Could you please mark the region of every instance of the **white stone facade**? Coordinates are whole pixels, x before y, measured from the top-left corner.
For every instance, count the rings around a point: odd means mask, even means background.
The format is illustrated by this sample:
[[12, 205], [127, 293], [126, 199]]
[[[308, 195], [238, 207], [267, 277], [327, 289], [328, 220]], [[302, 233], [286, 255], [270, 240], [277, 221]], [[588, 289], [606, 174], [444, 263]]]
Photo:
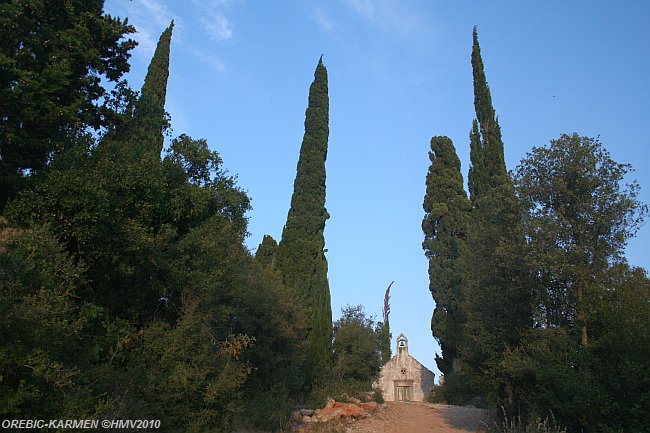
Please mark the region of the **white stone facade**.
[[382, 368], [376, 386], [382, 390], [383, 396], [385, 401], [426, 401], [434, 384], [435, 374], [410, 355], [408, 352], [408, 340], [403, 333], [397, 339], [397, 353]]

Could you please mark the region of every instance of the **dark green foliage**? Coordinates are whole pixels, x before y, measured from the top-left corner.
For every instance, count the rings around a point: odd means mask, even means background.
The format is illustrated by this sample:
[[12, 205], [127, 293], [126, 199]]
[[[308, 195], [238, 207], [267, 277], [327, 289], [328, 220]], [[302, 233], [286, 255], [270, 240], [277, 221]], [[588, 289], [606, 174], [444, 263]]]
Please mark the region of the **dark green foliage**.
[[483, 167], [483, 156], [481, 138], [478, 126], [478, 122], [475, 118], [472, 123], [472, 128], [470, 132], [470, 165], [468, 175], [468, 187], [470, 199], [472, 203], [476, 202], [478, 194], [477, 188], [481, 185], [485, 185], [486, 181], [477, 177], [485, 175], [485, 170]]
[[[164, 100], [157, 98], [157, 111], [151, 116], [136, 113], [125, 125], [109, 124], [108, 133], [98, 145], [90, 136], [78, 135], [73, 146], [56, 156], [47, 170], [10, 203], [0, 242], [0, 299], [1, 319], [0, 382], [3, 415], [18, 418], [48, 416], [52, 418], [159, 418], [167, 431], [199, 431], [228, 432], [243, 407], [242, 392], [246, 388], [254, 401], [274, 387], [294, 389], [302, 385], [289, 318], [295, 319], [278, 275], [257, 265], [243, 244], [249, 199], [222, 168], [221, 158], [204, 142], [183, 135], [172, 142], [164, 162], [160, 160], [161, 123], [147, 130], [148, 120], [164, 118]], [[143, 89], [143, 96], [157, 89], [164, 95], [164, 82]], [[277, 413], [285, 408], [285, 400], [271, 407]], [[169, 30], [161, 46], [169, 50]]]
[[[638, 268], [631, 269], [623, 264], [610, 270], [611, 289], [600, 306], [600, 313], [592, 327], [592, 337], [589, 342], [589, 352], [593, 357], [589, 365], [589, 373], [598, 387], [598, 403], [591, 424], [596, 426], [595, 431], [602, 431], [622, 429], [625, 431], [646, 432], [650, 431], [650, 385], [650, 281], [645, 270]], [[602, 365], [608, 365], [609, 369], [603, 369]]]
[[476, 354], [475, 366], [479, 365], [485, 356], [498, 356], [505, 347], [518, 344], [521, 333], [530, 327], [531, 323], [529, 278], [524, 261], [525, 251], [524, 238], [518, 211], [517, 203], [509, 188], [505, 190], [500, 188], [479, 199], [479, 207], [473, 209], [470, 216], [467, 234], [467, 251], [461, 258], [461, 266], [465, 272], [465, 295], [464, 299], [467, 317], [467, 322], [465, 334], [469, 340], [465, 350], [468, 361]]
[[222, 160], [218, 153], [210, 150], [205, 139], [194, 139], [182, 133], [178, 138], [173, 139], [163, 162], [171, 202], [173, 206], [165, 216], [183, 231], [210, 216], [218, 214], [234, 224], [243, 234], [247, 230], [247, 220], [245, 213], [251, 208], [249, 196], [236, 185], [236, 177], [230, 176], [222, 167]]
[[476, 117], [470, 135], [471, 164], [468, 182], [471, 201], [471, 209], [467, 229], [467, 250], [460, 258], [461, 268], [465, 270], [464, 285], [464, 306], [467, 317], [465, 328], [465, 343], [461, 350], [463, 365], [467, 367], [463, 373], [467, 377], [461, 381], [477, 385], [477, 392], [492, 401], [498, 401], [509, 409], [516, 404], [506, 390], [507, 386], [499, 377], [499, 360], [503, 351], [508, 347], [517, 346], [521, 338], [521, 333], [530, 328], [531, 322], [528, 275], [523, 258], [525, 254], [524, 238], [519, 209], [511, 179], [507, 173], [504, 161], [504, 148], [499, 124], [494, 111], [481, 57], [476, 28], [474, 28], [472, 58]]
[[[61, 284], [59, 288], [102, 314], [102, 320], [86, 333], [88, 349], [68, 343], [72, 360], [89, 351], [83, 358], [93, 362], [93, 369], [74, 371], [82, 383], [94, 383], [79, 389], [88, 409], [71, 408], [72, 415], [97, 412], [125, 417], [150, 414], [183, 431], [223, 431], [239, 410], [237, 396], [247, 377], [248, 367], [226, 352], [216, 342], [239, 341], [248, 346], [252, 339], [245, 337], [232, 339], [230, 335], [238, 332], [234, 317], [241, 317], [256, 298], [241, 291], [254, 284], [248, 280], [255, 274], [251, 258], [243, 245], [242, 228], [224, 217], [223, 210], [209, 203], [227, 200], [209, 185], [201, 187], [191, 182], [182, 165], [169, 160], [141, 171], [141, 180], [154, 175], [173, 180], [171, 194], [146, 194], [146, 190], [130, 187], [131, 196], [116, 196], [114, 183], [125, 179], [107, 176], [92, 157], [73, 152], [55, 161], [44, 182], [11, 205], [17, 219], [49, 224], [67, 246], [68, 254], [61, 253], [73, 263], [73, 257], [85, 266], [78, 271], [79, 285], [74, 291]], [[27, 405], [62, 410], [58, 403], [49, 401], [57, 395], [46, 391], [35, 396], [36, 402], [21, 398], [25, 391], [17, 388], [7, 394], [21, 414]], [[161, 221], [159, 215], [174, 215], [178, 203], [203, 210], [193, 220]], [[283, 310], [268, 302], [253, 315]], [[39, 357], [39, 365], [59, 367], [60, 361]], [[16, 327], [15, 315], [7, 314], [7, 320]], [[77, 401], [76, 388], [65, 392]], [[66, 353], [50, 346], [58, 357]], [[38, 255], [38, 268], [47, 269]], [[263, 282], [256, 285], [266, 288], [265, 277], [259, 275]], [[133, 174], [144, 165], [133, 164]], [[12, 292], [2, 292], [3, 303]], [[12, 281], [15, 277], [3, 275], [3, 281]], [[39, 279], [31, 275], [28, 279], [38, 284]], [[36, 253], [47, 244], [34, 246]], [[142, 211], [151, 208], [163, 210], [159, 212]], [[275, 342], [266, 333], [263, 340]], [[210, 165], [210, 158], [201, 165]], [[55, 336], [56, 341], [67, 341]]]
[[112, 120], [111, 109], [106, 105], [99, 104], [106, 95], [101, 83], [102, 78], [115, 82], [129, 69], [128, 59], [135, 42], [124, 37], [135, 30], [127, 21], [103, 15], [103, 0], [73, 0], [63, 4], [53, 1], [30, 0], [3, 2], [0, 7], [0, 212], [4, 208], [6, 201], [17, 193], [23, 183], [26, 169], [32, 175], [39, 173], [47, 166], [52, 156], [75, 144], [71, 139], [88, 127], [99, 128]]
[[470, 151], [471, 165], [468, 183], [473, 207], [478, 207], [480, 198], [491, 194], [495, 190], [512, 185], [506, 169], [504, 159], [504, 147], [501, 135], [501, 130], [492, 103], [490, 91], [486, 78], [478, 40], [476, 26], [473, 31], [472, 65], [474, 84], [474, 103], [476, 115], [470, 135]]
[[170, 25], [161, 35], [147, 73], [142, 89], [140, 97], [135, 105], [132, 119], [127, 120], [126, 124], [119, 129], [117, 135], [117, 140], [126, 140], [131, 148], [130, 152], [135, 155], [149, 154], [158, 159], [163, 148], [163, 131], [168, 125], [168, 121], [165, 115], [165, 104], [167, 81], [169, 74], [169, 63], [171, 36], [174, 24], [173, 20]]
[[195, 140], [184, 134], [180, 136], [172, 141], [166, 157], [172, 163], [181, 167], [184, 173], [188, 178], [190, 183], [199, 186], [209, 186], [216, 174], [222, 175], [220, 167], [223, 162], [218, 153], [209, 149], [207, 141], [203, 139]]
[[537, 276], [534, 287], [535, 329], [527, 335], [522, 348], [509, 353], [501, 364], [514, 385], [513, 392], [520, 393], [519, 401], [527, 413], [540, 413], [551, 408], [561, 423], [574, 431], [602, 432], [617, 431], [646, 431], [649, 424], [647, 406], [650, 397], [647, 387], [650, 368], [650, 336], [648, 329], [650, 314], [650, 285], [643, 269], [629, 269], [622, 255], [626, 242], [636, 231], [647, 214], [647, 207], [638, 201], [639, 187], [635, 182], [622, 186], [623, 177], [632, 169], [629, 165], [616, 163], [598, 140], [572, 135], [563, 135], [546, 147], [533, 149], [516, 169], [516, 188], [528, 211], [523, 219], [529, 244], [529, 265]]
[[264, 235], [263, 239], [256, 252], [255, 257], [256, 259], [262, 266], [274, 268], [276, 259], [278, 245], [274, 238], [269, 235]]
[[527, 334], [520, 347], [508, 350], [504, 355], [502, 363], [504, 377], [508, 380], [513, 397], [518, 403], [516, 410], [508, 412], [509, 416], [522, 414], [531, 419], [544, 415], [551, 409], [562, 422], [568, 420], [577, 425], [578, 419], [575, 415], [593, 410], [588, 407], [590, 398], [588, 394], [596, 389], [590, 389], [589, 379], [580, 368], [584, 357], [576, 349], [565, 329], [536, 329]]
[[[54, 161], [52, 168], [34, 188], [17, 201], [12, 211], [16, 218], [29, 218], [51, 223], [57, 236], [65, 242], [70, 252], [87, 264], [93, 285], [87, 289], [86, 297], [116, 315], [146, 321], [162, 310], [173, 314], [179, 300], [171, 295], [168, 284], [169, 270], [166, 263], [169, 252], [168, 244], [209, 217], [219, 215], [232, 222], [242, 234], [246, 229], [245, 213], [250, 207], [248, 197], [235, 186], [235, 180], [220, 169], [221, 160], [217, 153], [209, 150], [205, 140], [194, 140], [184, 135], [172, 141], [168, 156], [161, 165], [159, 150], [144, 153], [131, 141], [142, 138], [119, 129], [106, 136], [96, 148], [88, 137]], [[149, 122], [144, 116], [136, 116], [121, 127], [129, 131], [141, 131], [136, 121]], [[163, 133], [160, 128], [152, 132], [147, 142], [154, 147]], [[164, 101], [159, 101], [159, 111], [163, 110]], [[169, 39], [163, 44], [169, 48]]]
[[382, 310], [382, 316], [383, 320], [381, 322], [377, 323], [376, 330], [379, 340], [381, 359], [381, 363], [382, 365], [386, 363], [391, 359], [392, 355], [391, 347], [392, 335], [390, 331], [390, 323], [389, 319], [390, 313], [390, 290], [395, 281], [392, 281], [385, 291], [384, 302]]
[[476, 406], [485, 406], [485, 400], [481, 398], [477, 398], [477, 385], [470, 372], [467, 369], [456, 372], [452, 372], [444, 375], [444, 383], [440, 386], [436, 387], [433, 403], [442, 403], [454, 405], [465, 405], [470, 404]]
[[93, 327], [92, 321], [102, 314], [100, 309], [79, 299], [80, 289], [84, 284], [84, 269], [69, 256], [46, 227], [35, 226], [24, 229], [10, 227], [3, 223], [0, 228], [0, 339], [0, 413], [4, 418], [39, 417], [90, 414], [94, 412], [93, 401], [87, 401], [88, 391], [84, 382], [92, 361], [95, 345], [87, 336]]
[[364, 311], [362, 305], [357, 306], [347, 306], [343, 308], [341, 318], [334, 323], [334, 338], [333, 342], [334, 364], [334, 372], [337, 380], [343, 383], [355, 383], [368, 390], [381, 369], [381, 354], [376, 325], [373, 319], [368, 317]]
[[130, 348], [125, 360], [126, 369], [120, 399], [113, 410], [122, 419], [134, 419], [145, 414], [148, 419], [159, 419], [165, 430], [174, 431], [228, 433], [241, 404], [241, 388], [249, 373], [249, 368], [237, 361], [242, 354], [252, 343], [252, 338], [245, 336], [231, 336], [216, 343], [211, 314], [195, 299], [187, 298], [177, 323], [172, 324], [162, 321], [156, 321], [141, 330], [133, 340], [129, 342]]
[[463, 306], [462, 274], [459, 265], [460, 257], [466, 247], [466, 236], [469, 207], [469, 202], [463, 187], [460, 162], [450, 139], [446, 137], [432, 137], [431, 142], [431, 150], [429, 156], [431, 163], [426, 180], [426, 193], [423, 205], [425, 216], [422, 223], [425, 238], [423, 245], [429, 264], [430, 290], [436, 304], [431, 323], [431, 328], [442, 349], [442, 357], [436, 356], [437, 366], [445, 376], [454, 370], [463, 337], [463, 328], [465, 321]]
[[471, 144], [471, 150], [475, 150], [477, 154], [472, 159], [473, 171], [477, 178], [472, 182], [474, 186], [470, 188], [470, 193], [480, 196], [491, 189], [507, 183], [507, 171], [505, 166], [504, 151], [500, 127], [492, 103], [491, 94], [486, 78], [478, 40], [477, 27], [473, 28], [473, 43], [471, 60], [473, 73], [474, 95], [474, 102], [476, 118], [480, 132], [480, 145], [477, 140], [479, 136], [476, 130], [476, 124], [474, 124], [470, 138]]
[[163, 147], [163, 133], [169, 125], [165, 112], [165, 103], [167, 83], [169, 72], [169, 62], [171, 38], [174, 25], [173, 21], [168, 28], [164, 30], [160, 37], [147, 72], [140, 96], [134, 105], [132, 113], [128, 112], [126, 120], [120, 125], [107, 133], [102, 144], [102, 150], [106, 151], [111, 159], [119, 159], [119, 163], [126, 163], [146, 157], [158, 161]]
[[384, 364], [390, 360], [392, 356], [392, 351], [390, 345], [392, 335], [390, 331], [390, 326], [388, 322], [377, 322], [377, 332], [381, 348], [380, 353], [381, 363]]
[[[365, 400], [369, 394], [373, 392], [372, 385], [377, 378], [382, 365], [381, 353], [383, 343], [382, 326], [367, 315], [361, 305], [342, 307], [342, 317], [334, 323], [333, 354], [333, 367], [323, 376], [326, 380], [319, 382], [312, 390], [307, 403], [314, 407], [322, 407], [326, 402], [328, 398], [334, 398], [338, 401], [349, 401], [350, 397], [354, 397]], [[383, 398], [375, 392], [375, 398], [379, 399]]]
[[295, 351], [299, 344], [294, 327], [294, 320], [305, 320], [298, 317], [301, 313], [293, 303], [290, 294], [284, 289], [281, 276], [275, 271], [252, 263], [247, 269], [248, 277], [240, 295], [240, 303], [241, 307], [237, 313], [236, 331], [255, 337], [255, 342], [241, 359], [253, 368], [243, 389], [246, 420], [251, 424], [259, 428], [277, 428], [287, 425], [287, 419], [297, 403], [296, 392], [302, 388], [304, 381], [304, 375], [300, 368], [305, 357]]
[[631, 166], [612, 161], [609, 154], [597, 140], [574, 135], [563, 135], [546, 147], [533, 149], [517, 168], [516, 181], [517, 190], [528, 211], [526, 219], [526, 232], [531, 248], [530, 260], [538, 269], [537, 312], [535, 321], [546, 326], [565, 326], [581, 332], [577, 337], [586, 346], [588, 342], [588, 330], [593, 314], [598, 312], [593, 304], [601, 298], [606, 273], [611, 264], [620, 263], [627, 240], [636, 233], [648, 209], [638, 201], [639, 186], [635, 182], [623, 188], [621, 182]]
[[269, 269], [263, 269], [249, 254], [243, 245], [243, 238], [236, 226], [217, 215], [191, 231], [179, 243], [178, 260], [174, 265], [174, 287], [182, 287], [184, 299], [190, 294], [197, 295], [198, 307], [209, 314], [211, 336], [218, 341], [227, 340], [232, 335], [245, 335], [253, 339], [251, 347], [238, 356], [242, 364], [251, 369], [245, 383], [233, 392], [233, 398], [241, 392], [247, 397], [237, 403], [255, 416], [246, 418], [249, 423], [259, 426], [279, 426], [285, 419], [292, 392], [302, 386], [303, 378], [299, 370], [300, 358], [294, 357], [295, 340], [290, 319], [294, 317], [293, 307], [282, 285], [280, 275]]
[[145, 136], [156, 136], [159, 140], [155, 148], [160, 154], [163, 145], [162, 137], [158, 137], [159, 132], [164, 124], [160, 123], [165, 114], [164, 110], [169, 72], [170, 48], [172, 33], [174, 24], [172, 20], [169, 27], [163, 31], [158, 41], [154, 55], [148, 69], [142, 89], [140, 98], [135, 107], [134, 118], [134, 122], [138, 124]]
[[93, 302], [120, 316], [151, 317], [157, 308], [164, 289], [159, 285], [160, 263], [165, 250], [163, 246], [174, 233], [171, 227], [161, 224], [160, 215], [164, 212], [165, 184], [161, 163], [148, 159], [141, 163], [119, 164], [109, 158], [89, 156], [80, 143], [76, 149], [57, 159], [50, 170], [33, 189], [22, 194], [11, 207], [10, 214], [17, 220], [28, 218], [43, 223], [50, 223], [54, 232], [67, 246], [68, 251], [86, 264], [94, 282], [86, 294]]
[[329, 134], [328, 119], [329, 104], [327, 78], [327, 72], [321, 58], [315, 72], [315, 77], [310, 89], [308, 106], [305, 117], [305, 132], [299, 158], [290, 209], [277, 252], [276, 267], [282, 274], [285, 286], [293, 293], [295, 303], [306, 312], [303, 316], [309, 318], [308, 323], [299, 324], [304, 330], [306, 361], [304, 366], [307, 390], [329, 366], [332, 336], [332, 319], [329, 286], [327, 278], [327, 263], [324, 253], [324, 233], [325, 223], [329, 216], [325, 208], [325, 164]]
[[519, 411], [532, 419], [542, 416], [552, 410], [559, 424], [569, 427], [569, 431], [601, 432], [622, 431], [647, 432], [650, 421], [647, 410], [650, 394], [648, 390], [650, 367], [650, 334], [648, 330], [648, 319], [650, 315], [650, 283], [643, 270], [618, 266], [610, 270], [610, 278], [606, 297], [601, 300], [600, 313], [594, 320], [598, 333], [593, 333], [587, 348], [581, 348], [575, 330], [565, 326], [534, 329], [527, 335], [521, 347], [505, 354], [501, 367], [512, 385], [512, 393], [518, 393]]

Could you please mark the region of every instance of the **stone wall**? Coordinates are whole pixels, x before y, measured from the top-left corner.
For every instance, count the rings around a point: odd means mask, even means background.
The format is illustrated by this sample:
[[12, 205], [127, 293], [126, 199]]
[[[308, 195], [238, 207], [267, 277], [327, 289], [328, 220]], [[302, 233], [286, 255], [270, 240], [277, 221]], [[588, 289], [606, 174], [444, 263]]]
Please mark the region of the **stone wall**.
[[377, 384], [383, 393], [384, 400], [389, 401], [396, 401], [395, 390], [395, 381], [399, 381], [400, 384], [406, 384], [412, 381], [412, 401], [426, 401], [433, 386], [435, 377], [434, 373], [429, 370], [414, 358], [408, 355], [401, 357], [395, 355], [382, 369]]

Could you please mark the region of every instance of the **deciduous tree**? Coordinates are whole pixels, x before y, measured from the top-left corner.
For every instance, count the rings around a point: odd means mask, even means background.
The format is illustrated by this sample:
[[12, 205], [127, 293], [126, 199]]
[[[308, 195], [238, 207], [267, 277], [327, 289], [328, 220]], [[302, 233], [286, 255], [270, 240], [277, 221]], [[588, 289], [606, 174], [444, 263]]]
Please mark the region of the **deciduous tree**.
[[597, 139], [581, 137], [574, 133], [551, 141], [549, 146], [533, 149], [517, 168], [515, 180], [518, 193], [528, 210], [525, 220], [526, 235], [530, 245], [530, 260], [537, 270], [538, 282], [536, 322], [544, 327], [567, 326], [580, 331], [581, 345], [586, 346], [589, 340], [589, 323], [594, 312], [594, 304], [602, 297], [607, 273], [611, 266], [622, 262], [625, 244], [638, 230], [647, 212], [647, 207], [638, 200], [639, 185], [635, 182], [623, 186], [624, 177], [631, 169], [631, 165], [614, 162], [607, 151]]
[[343, 388], [355, 388], [360, 391], [368, 391], [379, 373], [381, 366], [381, 353], [376, 325], [373, 319], [367, 316], [361, 305], [355, 306], [347, 306], [342, 309], [341, 318], [334, 323], [334, 370], [337, 380], [344, 384]]

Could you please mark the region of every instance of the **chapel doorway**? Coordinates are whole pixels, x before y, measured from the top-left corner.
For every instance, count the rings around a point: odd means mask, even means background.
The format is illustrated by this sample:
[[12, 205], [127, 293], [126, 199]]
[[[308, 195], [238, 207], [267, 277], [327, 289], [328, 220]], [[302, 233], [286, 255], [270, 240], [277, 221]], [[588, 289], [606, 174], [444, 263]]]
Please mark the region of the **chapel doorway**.
[[397, 389], [397, 401], [411, 401], [412, 389], [411, 387], [407, 386], [398, 386]]
[[405, 402], [412, 401], [413, 397], [413, 380], [400, 380], [395, 382], [395, 401], [401, 402]]

